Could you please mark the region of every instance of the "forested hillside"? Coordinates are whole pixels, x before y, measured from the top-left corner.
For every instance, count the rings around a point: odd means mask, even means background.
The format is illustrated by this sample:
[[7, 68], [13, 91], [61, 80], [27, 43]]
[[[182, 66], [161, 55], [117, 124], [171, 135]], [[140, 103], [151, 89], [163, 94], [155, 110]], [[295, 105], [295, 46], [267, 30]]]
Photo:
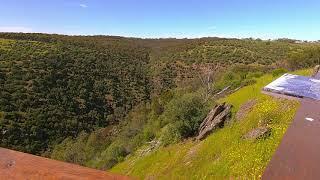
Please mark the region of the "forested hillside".
[[143, 49], [110, 47], [103, 49], [87, 46], [73, 45], [68, 43], [56, 42], [52, 43], [33, 41], [0, 39], [1, 92], [0, 97], [1, 121], [1, 145], [7, 147], [34, 153], [42, 153], [49, 147], [61, 141], [68, 136], [74, 137], [81, 131], [89, 132], [98, 127], [105, 127], [111, 124], [117, 123], [117, 116], [123, 116], [134, 106], [140, 102], [150, 99], [150, 91], [151, 87], [148, 75], [148, 55]]
[[216, 102], [218, 92], [225, 89], [227, 94], [240, 87], [255, 84], [257, 78], [270, 71], [277, 75], [287, 71], [312, 66], [320, 61], [320, 46], [316, 43], [299, 43], [285, 39], [268, 41], [249, 39], [231, 39], [213, 38], [191, 39], [144, 39], [102, 36], [71, 36], [39, 34], [0, 33], [0, 146], [102, 169], [107, 169], [124, 160], [126, 156], [148, 143], [156, 143], [155, 147], [166, 146], [180, 142], [195, 135], [201, 121]]

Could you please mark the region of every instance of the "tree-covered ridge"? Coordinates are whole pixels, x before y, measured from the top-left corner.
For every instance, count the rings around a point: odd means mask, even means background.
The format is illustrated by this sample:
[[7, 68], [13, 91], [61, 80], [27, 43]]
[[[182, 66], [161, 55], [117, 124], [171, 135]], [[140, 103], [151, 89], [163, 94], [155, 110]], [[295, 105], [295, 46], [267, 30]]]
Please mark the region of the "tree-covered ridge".
[[149, 99], [150, 91], [149, 79], [147, 74], [148, 58], [146, 52], [136, 49], [107, 49], [103, 51], [93, 48], [60, 43], [49, 43], [19, 40], [15, 41], [1, 39], [0, 57], [1, 83], [0, 105], [1, 119], [0, 123], [1, 131], [1, 146], [34, 153], [41, 153], [49, 146], [61, 141], [68, 136], [75, 136], [82, 131], [89, 132], [98, 127], [104, 127], [117, 121], [117, 116], [122, 116], [138, 103]]
[[166, 60], [174, 59], [181, 60], [189, 64], [196, 63], [209, 63], [216, 62], [228, 65], [236, 63], [243, 64], [254, 64], [269, 65], [285, 58], [290, 50], [298, 49], [303, 47], [302, 45], [293, 43], [287, 43], [275, 41], [242, 40], [232, 39], [218, 39], [214, 40], [206, 39], [201, 39], [197, 44], [170, 52], [164, 56], [159, 56]]

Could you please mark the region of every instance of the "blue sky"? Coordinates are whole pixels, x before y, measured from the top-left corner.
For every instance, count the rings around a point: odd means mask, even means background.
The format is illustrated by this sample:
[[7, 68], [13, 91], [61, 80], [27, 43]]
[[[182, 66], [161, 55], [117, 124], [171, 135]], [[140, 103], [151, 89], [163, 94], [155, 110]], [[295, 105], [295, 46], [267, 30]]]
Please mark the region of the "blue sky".
[[57, 33], [61, 34], [78, 35], [114, 35], [149, 38], [171, 37], [184, 38], [215, 36], [224, 37], [234, 37], [243, 38], [250, 37], [266, 39], [271, 39], [283, 37], [307, 40], [316, 40], [320, 39], [320, 1], [312, 0], [0, 0], [0, 31]]

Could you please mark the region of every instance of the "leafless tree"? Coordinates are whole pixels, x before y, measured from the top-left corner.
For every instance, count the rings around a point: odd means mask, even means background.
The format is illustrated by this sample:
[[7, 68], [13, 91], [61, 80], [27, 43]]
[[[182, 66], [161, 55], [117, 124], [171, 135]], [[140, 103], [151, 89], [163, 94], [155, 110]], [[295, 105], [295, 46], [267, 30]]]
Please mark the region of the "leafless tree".
[[213, 91], [213, 87], [212, 85], [214, 77], [216, 74], [219, 67], [219, 63], [213, 66], [212, 65], [213, 64], [208, 65], [201, 71], [197, 71], [197, 75], [201, 82], [201, 84], [204, 90], [203, 94], [204, 100], [204, 102], [207, 102], [212, 96]]

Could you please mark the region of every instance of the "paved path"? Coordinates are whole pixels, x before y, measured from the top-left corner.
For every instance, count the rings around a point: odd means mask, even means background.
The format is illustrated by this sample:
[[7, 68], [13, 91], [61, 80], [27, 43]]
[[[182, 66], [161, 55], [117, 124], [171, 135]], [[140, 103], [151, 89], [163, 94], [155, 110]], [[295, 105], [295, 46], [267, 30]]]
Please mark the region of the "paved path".
[[289, 127], [276, 151], [266, 169], [263, 175], [262, 179], [268, 180], [273, 179], [297, 179], [301, 180], [316, 179], [320, 179], [320, 102], [311, 100], [301, 99], [301, 105], [292, 123]]
[[88, 179], [96, 180], [101, 179], [109, 179], [113, 180], [124, 179], [130, 179], [127, 177], [113, 174], [80, 166], [76, 165], [53, 160], [45, 158], [23, 153], [2, 148], [0, 148], [0, 180], [15, 179], [19, 180], [22, 179], [43, 179], [47, 180], [56, 179], [73, 179], [77, 180]]

